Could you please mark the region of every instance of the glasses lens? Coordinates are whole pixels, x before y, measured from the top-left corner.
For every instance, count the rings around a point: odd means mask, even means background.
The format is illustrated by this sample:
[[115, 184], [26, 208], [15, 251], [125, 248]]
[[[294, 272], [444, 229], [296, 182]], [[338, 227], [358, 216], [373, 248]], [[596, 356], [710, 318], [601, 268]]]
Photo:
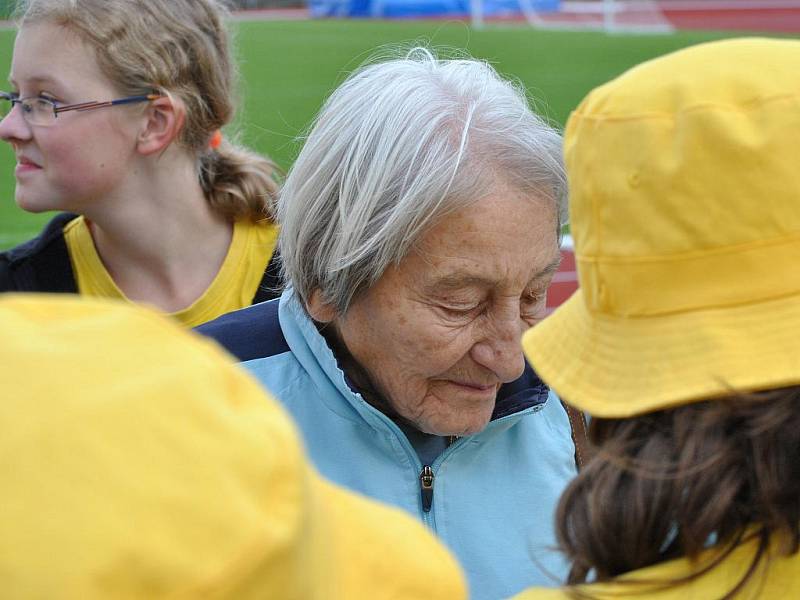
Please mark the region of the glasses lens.
[[54, 105], [49, 101], [42, 98], [29, 98], [21, 101], [20, 105], [23, 115], [28, 122], [33, 125], [48, 125], [53, 123], [55, 119]]

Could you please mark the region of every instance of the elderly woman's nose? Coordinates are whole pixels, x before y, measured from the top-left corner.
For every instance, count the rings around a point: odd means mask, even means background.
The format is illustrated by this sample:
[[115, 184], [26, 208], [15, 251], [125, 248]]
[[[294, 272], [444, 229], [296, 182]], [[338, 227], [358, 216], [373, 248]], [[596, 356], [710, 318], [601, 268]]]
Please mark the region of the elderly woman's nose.
[[525, 328], [521, 324], [519, 317], [515, 319], [498, 319], [493, 322], [479, 341], [474, 344], [470, 352], [471, 356], [477, 363], [493, 372], [502, 383], [513, 381], [522, 375], [525, 363], [520, 340], [522, 334]]

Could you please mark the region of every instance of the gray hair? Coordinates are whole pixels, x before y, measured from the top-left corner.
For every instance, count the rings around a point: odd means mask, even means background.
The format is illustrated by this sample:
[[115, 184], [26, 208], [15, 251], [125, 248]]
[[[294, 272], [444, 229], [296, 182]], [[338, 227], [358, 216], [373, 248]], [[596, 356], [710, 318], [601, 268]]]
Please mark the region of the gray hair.
[[305, 305], [317, 289], [322, 301], [344, 314], [353, 298], [376, 282], [390, 265], [399, 263], [425, 231], [442, 216], [487, 196], [498, 180], [520, 191], [550, 198], [555, 203], [559, 232], [566, 217], [566, 182], [559, 133], [531, 111], [522, 86], [502, 79], [488, 63], [470, 59], [438, 60], [428, 49], [414, 48], [405, 57], [368, 65], [354, 72], [325, 102], [273, 208], [281, 227], [279, 242], [284, 277]]

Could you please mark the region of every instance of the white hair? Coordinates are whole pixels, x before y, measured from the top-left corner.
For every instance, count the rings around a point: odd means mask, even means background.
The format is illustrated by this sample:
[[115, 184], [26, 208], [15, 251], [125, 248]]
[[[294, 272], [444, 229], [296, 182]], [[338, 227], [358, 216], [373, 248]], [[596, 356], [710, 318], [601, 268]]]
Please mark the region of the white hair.
[[471, 59], [439, 60], [428, 49], [414, 48], [403, 58], [368, 65], [355, 72], [329, 97], [318, 116], [277, 200], [275, 211], [281, 230], [279, 241], [284, 277], [306, 305], [314, 290], [320, 292], [321, 300], [343, 314], [356, 295], [373, 285], [390, 265], [399, 263], [422, 234], [443, 215], [483, 198], [498, 181], [523, 192], [551, 199], [555, 205], [559, 230], [565, 218], [566, 184], [559, 133], [530, 110], [523, 87], [502, 79], [489, 64]]

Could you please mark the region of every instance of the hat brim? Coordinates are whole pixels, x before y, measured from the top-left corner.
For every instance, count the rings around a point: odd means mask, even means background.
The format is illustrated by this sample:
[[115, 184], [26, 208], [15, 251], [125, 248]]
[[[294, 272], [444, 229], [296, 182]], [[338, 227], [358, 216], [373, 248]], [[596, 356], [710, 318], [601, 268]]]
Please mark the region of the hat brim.
[[800, 384], [800, 294], [750, 304], [709, 308], [687, 312], [641, 317], [625, 317], [589, 312], [580, 289], [545, 320], [526, 333], [523, 339], [524, 351], [541, 378], [568, 403], [597, 417], [626, 417], [744, 391], [764, 390]]

